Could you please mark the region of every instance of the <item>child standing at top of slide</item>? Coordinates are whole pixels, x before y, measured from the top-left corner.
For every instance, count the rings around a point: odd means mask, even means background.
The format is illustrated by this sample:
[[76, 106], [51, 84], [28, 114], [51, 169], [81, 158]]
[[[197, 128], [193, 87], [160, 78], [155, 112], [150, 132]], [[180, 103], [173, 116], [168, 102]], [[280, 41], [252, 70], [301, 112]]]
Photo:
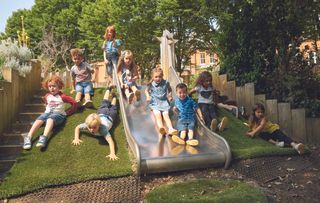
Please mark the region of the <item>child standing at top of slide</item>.
[[[196, 117], [195, 113], [196, 111], [203, 123], [203, 116], [199, 108], [198, 109], [198, 104], [190, 97], [188, 95], [187, 88], [186, 84], [182, 83], [179, 83], [176, 87], [176, 94], [178, 98], [175, 101], [175, 105], [173, 109], [174, 111], [178, 112], [178, 116], [177, 127], [180, 132], [180, 137], [176, 135], [172, 135], [172, 140], [177, 143], [180, 144], [185, 144], [192, 146], [197, 146], [200, 142], [196, 139], [194, 139], [194, 131], [196, 119]], [[186, 142], [185, 141], [186, 136], [188, 136], [188, 138]]]
[[112, 77], [112, 73], [113, 69], [116, 69], [117, 67], [119, 57], [121, 42], [121, 40], [117, 39], [116, 36], [116, 31], [114, 26], [112, 25], [107, 27], [104, 36], [104, 40], [105, 38], [103, 45], [104, 52], [103, 53], [105, 65], [106, 67], [105, 78], [109, 77], [108, 76]]
[[207, 71], [203, 71], [199, 76], [196, 82], [196, 83], [195, 87], [191, 90], [189, 94], [190, 96], [197, 91], [198, 95], [198, 103], [202, 113], [204, 116], [205, 125], [211, 129], [212, 131], [216, 131], [217, 127], [219, 131], [223, 131], [226, 126], [228, 122], [227, 116], [222, 118], [220, 123], [218, 125], [218, 118], [216, 114], [216, 107], [214, 101], [213, 102], [214, 96], [214, 90], [212, 82], [212, 75]]
[[74, 93], [76, 90], [76, 95], [75, 99], [78, 104], [80, 104], [82, 96], [83, 95], [84, 95], [85, 101], [82, 105], [88, 108], [89, 108], [93, 106], [93, 104], [91, 100], [91, 95], [90, 95], [93, 91], [93, 84], [96, 72], [94, 70], [88, 63], [84, 61], [83, 51], [79, 48], [71, 49], [71, 53], [72, 59], [75, 65], [71, 68], [71, 72], [72, 80], [73, 80], [71, 93]]
[[299, 154], [303, 153], [305, 148], [304, 144], [295, 142], [289, 137], [284, 134], [280, 129], [279, 125], [275, 124], [268, 120], [268, 119], [265, 115], [265, 110], [264, 106], [260, 103], [256, 103], [252, 108], [252, 112], [249, 119], [249, 130], [246, 134], [248, 137], [253, 138], [256, 136], [258, 136], [272, 144], [273, 144], [279, 147], [283, 147], [286, 145], [285, 144], [290, 146], [296, 150]]
[[168, 128], [168, 134], [171, 135], [175, 135], [179, 132], [178, 131], [172, 127], [172, 124], [169, 115], [170, 105], [169, 101], [170, 102], [173, 100], [172, 95], [172, 89], [169, 82], [163, 79], [163, 70], [159, 67], [157, 67], [152, 70], [152, 78], [145, 91], [147, 103], [148, 102], [150, 101], [149, 106], [151, 109], [155, 117], [158, 129], [159, 129], [159, 133], [163, 135], [167, 134], [163, 124], [162, 118], [162, 116]]
[[[44, 99], [46, 106], [45, 112], [38, 117], [33, 124], [29, 131], [27, 136], [24, 136], [24, 140], [23, 149], [30, 149], [32, 144], [31, 139], [35, 132], [45, 123], [45, 128], [43, 134], [39, 138], [38, 143], [35, 145], [38, 147], [45, 147], [53, 128], [58, 126], [62, 124], [66, 120], [66, 116], [73, 114], [77, 108], [77, 104], [75, 100], [71, 97], [64, 94], [60, 91], [64, 85], [62, 80], [59, 76], [53, 75], [47, 78], [42, 84], [43, 88], [49, 92], [44, 96]], [[71, 107], [65, 112], [65, 103], [71, 104]]]
[[117, 73], [120, 83], [122, 90], [123, 88], [128, 101], [130, 105], [135, 95], [137, 101], [141, 100], [140, 99], [141, 94], [137, 87], [136, 80], [139, 79], [138, 69], [137, 66], [134, 61], [133, 57], [133, 53], [129, 50], [126, 50], [122, 52], [117, 69]]

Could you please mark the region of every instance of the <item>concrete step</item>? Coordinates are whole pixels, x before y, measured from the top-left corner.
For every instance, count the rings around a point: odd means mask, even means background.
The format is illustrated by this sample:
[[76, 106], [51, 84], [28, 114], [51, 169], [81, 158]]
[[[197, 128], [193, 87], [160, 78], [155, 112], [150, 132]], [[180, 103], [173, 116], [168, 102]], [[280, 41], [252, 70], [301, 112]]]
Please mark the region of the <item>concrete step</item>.
[[0, 160], [2, 160], [6, 159], [10, 157], [15, 157], [19, 155], [22, 150], [22, 149], [21, 145], [0, 145]]
[[36, 118], [40, 116], [43, 112], [22, 112], [20, 113], [19, 114], [19, 121], [22, 122], [31, 122], [35, 121]]
[[28, 122], [16, 122], [12, 124], [12, 133], [28, 133], [34, 121], [35, 120]]
[[0, 136], [0, 145], [18, 145], [22, 146], [23, 144], [23, 139], [22, 135], [18, 134], [2, 134], [2, 136]]
[[24, 110], [24, 112], [44, 112], [45, 110], [45, 105], [42, 103], [38, 103], [40, 104], [33, 103], [35, 104], [26, 104]]

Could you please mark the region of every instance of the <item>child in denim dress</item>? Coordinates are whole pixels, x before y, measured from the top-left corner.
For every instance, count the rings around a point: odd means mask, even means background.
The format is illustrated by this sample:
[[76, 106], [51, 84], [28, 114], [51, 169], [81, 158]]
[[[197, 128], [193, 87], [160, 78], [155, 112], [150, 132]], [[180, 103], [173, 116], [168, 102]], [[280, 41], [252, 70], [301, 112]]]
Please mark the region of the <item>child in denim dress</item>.
[[131, 104], [134, 98], [135, 96], [137, 101], [141, 100], [140, 99], [141, 94], [137, 87], [136, 80], [139, 79], [138, 69], [133, 59], [133, 53], [129, 50], [125, 50], [121, 55], [117, 69], [117, 73], [122, 90], [124, 90], [126, 96], [129, 104]]
[[103, 44], [104, 54], [104, 60], [106, 67], [105, 78], [108, 78], [108, 76], [112, 77], [112, 70], [117, 68], [118, 61], [119, 57], [121, 42], [120, 40], [116, 38], [116, 31], [114, 26], [108, 26], [106, 29], [105, 34], [104, 36], [105, 40]]
[[92, 113], [86, 118], [85, 123], [79, 124], [75, 129], [74, 135], [74, 139], [72, 142], [73, 145], [79, 145], [83, 142], [80, 138], [80, 132], [88, 132], [95, 136], [103, 136], [108, 143], [110, 148], [110, 154], [106, 156], [111, 160], [117, 160], [118, 158], [115, 152], [115, 145], [111, 135], [109, 131], [112, 128], [113, 122], [116, 119], [117, 113], [116, 98], [112, 95], [111, 103], [109, 99], [111, 91], [111, 88], [109, 87], [105, 94], [101, 105], [97, 111], [97, 113]]
[[[35, 145], [38, 147], [45, 147], [53, 128], [58, 126], [62, 124], [66, 120], [66, 116], [73, 114], [77, 108], [77, 104], [75, 100], [71, 97], [66, 95], [60, 91], [64, 85], [62, 79], [58, 76], [54, 75], [48, 77], [42, 84], [43, 88], [49, 92], [43, 97], [46, 104], [46, 108], [45, 112], [36, 119], [28, 133], [28, 135], [24, 136], [24, 140], [23, 149], [31, 149], [32, 144], [31, 139], [37, 130], [45, 123], [45, 128], [43, 134], [39, 138], [39, 142]], [[65, 103], [71, 104], [71, 107], [65, 111]]]
[[[177, 127], [179, 132], [180, 130], [180, 137], [175, 135], [172, 136], [172, 140], [177, 143], [180, 144], [185, 144], [192, 146], [197, 146], [200, 142], [196, 139], [194, 139], [194, 131], [196, 119], [195, 111], [199, 116], [201, 121], [204, 122], [203, 120], [203, 116], [200, 109], [199, 109], [198, 105], [192, 98], [188, 96], [187, 87], [184, 83], [179, 83], [176, 87], [176, 92], [178, 99], [175, 100], [175, 104], [174, 111], [176, 111], [180, 114], [178, 116]], [[188, 139], [185, 143], [185, 139], [188, 134]]]
[[167, 132], [164, 127], [162, 119], [162, 116], [168, 128], [168, 133], [170, 135], [175, 135], [179, 132], [177, 130], [173, 128], [169, 115], [170, 106], [169, 102], [172, 101], [172, 89], [168, 81], [164, 80], [163, 77], [163, 70], [159, 67], [157, 67], [152, 70], [152, 78], [146, 90], [145, 89], [146, 99], [148, 103], [150, 101], [149, 106], [155, 117], [157, 126], [161, 135], [166, 135], [167, 133]]

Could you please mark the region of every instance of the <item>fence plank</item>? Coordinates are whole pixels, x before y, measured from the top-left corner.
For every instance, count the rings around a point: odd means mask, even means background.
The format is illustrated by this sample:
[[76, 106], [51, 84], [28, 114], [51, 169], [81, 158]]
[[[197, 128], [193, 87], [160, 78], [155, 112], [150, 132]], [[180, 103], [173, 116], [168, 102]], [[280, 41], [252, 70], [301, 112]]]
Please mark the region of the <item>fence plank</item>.
[[243, 106], [245, 105], [244, 90], [245, 92], [244, 86], [240, 86], [242, 87], [236, 87], [236, 97], [237, 105], [239, 106]]
[[246, 85], [245, 83], [244, 89], [245, 93], [244, 91], [245, 107], [247, 109], [251, 109], [253, 105], [254, 99], [254, 83], [247, 83]]
[[260, 103], [264, 105], [265, 107], [266, 105], [266, 98], [265, 94], [258, 94], [254, 96], [254, 103]]
[[272, 122], [277, 123], [278, 123], [278, 108], [277, 101], [276, 99], [272, 99], [270, 100], [266, 100], [266, 104], [265, 109], [266, 107], [266, 113], [268, 116], [268, 117]]
[[292, 118], [292, 137], [297, 141], [302, 142], [306, 142], [306, 122], [305, 113], [305, 109], [293, 109], [291, 110]]
[[319, 144], [320, 142], [320, 118], [306, 118], [306, 128], [307, 138], [307, 142], [311, 144]]
[[279, 124], [281, 128], [285, 133], [287, 135], [291, 137], [292, 135], [292, 125], [291, 110], [290, 103], [278, 103], [278, 118]]
[[221, 95], [226, 95], [227, 79], [227, 75], [225, 74], [223, 74], [219, 76], [220, 85], [220, 89], [219, 89], [221, 93]]
[[5, 120], [4, 111], [4, 105], [3, 107], [4, 102], [4, 98], [6, 96], [4, 96], [5, 94], [3, 89], [1, 89], [2, 85], [2, 81], [0, 81], [1, 85], [0, 83], [0, 116], [1, 114], [0, 119], [0, 137], [2, 134], [1, 132], [5, 131], [4, 130], [4, 118]]
[[220, 89], [220, 80], [219, 76], [217, 72], [213, 72], [215, 73], [212, 73], [212, 80], [214, 88], [220, 90], [219, 87]]
[[226, 95], [227, 95], [229, 100], [237, 101], [236, 100], [236, 85], [235, 81], [228, 81], [226, 87]]

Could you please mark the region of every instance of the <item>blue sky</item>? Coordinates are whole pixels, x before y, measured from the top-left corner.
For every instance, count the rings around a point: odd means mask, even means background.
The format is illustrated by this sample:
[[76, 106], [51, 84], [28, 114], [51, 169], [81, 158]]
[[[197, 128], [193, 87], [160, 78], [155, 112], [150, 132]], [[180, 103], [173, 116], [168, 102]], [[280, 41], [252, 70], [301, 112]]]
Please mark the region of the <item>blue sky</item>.
[[11, 16], [13, 11], [17, 11], [19, 9], [25, 9], [23, 8], [30, 9], [34, 4], [35, 0], [0, 0], [0, 32], [4, 32], [5, 30], [5, 29], [7, 18]]

